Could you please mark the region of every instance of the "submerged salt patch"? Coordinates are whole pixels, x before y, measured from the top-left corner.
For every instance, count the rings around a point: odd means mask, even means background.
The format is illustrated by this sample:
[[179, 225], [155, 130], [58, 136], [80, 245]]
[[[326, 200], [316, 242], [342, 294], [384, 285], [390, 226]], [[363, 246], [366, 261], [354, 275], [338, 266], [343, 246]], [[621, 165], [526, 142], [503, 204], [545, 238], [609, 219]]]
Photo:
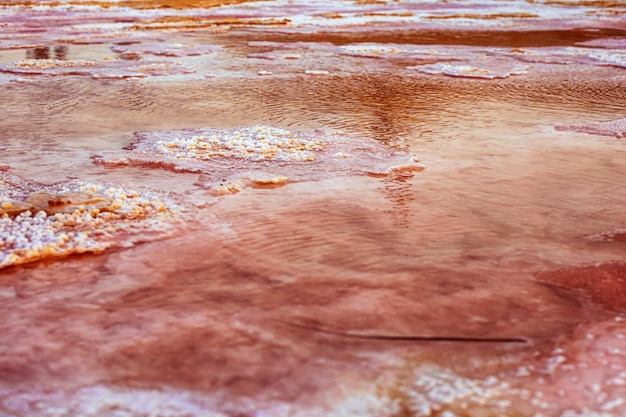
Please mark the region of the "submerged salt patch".
[[316, 180], [349, 175], [388, 175], [398, 170], [423, 170], [421, 166], [408, 154], [388, 149], [372, 139], [348, 137], [336, 133], [321, 131], [302, 132], [261, 125], [231, 129], [214, 129], [210, 128], [134, 133], [137, 140], [131, 147], [131, 151], [114, 153], [106, 152], [93, 157], [96, 162], [111, 165], [152, 165], [175, 170], [202, 173], [200, 184], [218, 194], [233, 193], [249, 186], [260, 185], [282, 185], [288, 182]]
[[112, 246], [127, 246], [139, 242], [171, 235], [184, 217], [185, 209], [170, 197], [150, 190], [135, 190], [111, 184], [74, 181], [47, 186], [23, 180], [6, 172], [0, 172], [0, 268], [21, 264], [45, 258], [88, 252], [100, 252]]
[[595, 234], [585, 236], [585, 238], [591, 241], [602, 242], [626, 242], [626, 229], [614, 229], [616, 230], [607, 231]]
[[177, 61], [138, 61], [130, 62], [126, 60], [107, 59], [97, 60], [69, 60], [47, 59], [27, 59], [0, 66], [0, 72], [25, 75], [84, 76], [90, 76], [95, 79], [112, 78], [141, 78], [149, 76], [162, 76], [193, 73], [195, 70]]
[[515, 411], [512, 403], [508, 397], [514, 392], [506, 382], [494, 378], [478, 379], [465, 378], [446, 369], [425, 365], [416, 369], [412, 386], [406, 390], [410, 409], [413, 415], [423, 417], [437, 415], [510, 415], [510, 411]]
[[579, 43], [579, 45], [587, 47], [599, 47], [611, 49], [626, 49], [626, 38], [601, 38], [599, 39], [595, 39], [588, 41]]
[[587, 51], [585, 48], [571, 47], [539, 47], [535, 48], [515, 48], [508, 50], [498, 51], [499, 54], [524, 62], [535, 63], [558, 64], [589, 63], [589, 59], [586, 55]]
[[357, 43], [339, 46], [337, 50], [340, 55], [369, 58], [400, 59], [410, 59], [418, 61], [455, 61], [476, 58], [482, 55], [481, 51], [471, 48], [452, 45], [423, 45], [401, 44], [361, 43]]
[[194, 56], [212, 53], [221, 48], [215, 45], [195, 44], [189, 44], [175, 43], [171, 44], [163, 43], [149, 43], [147, 44], [115, 45], [111, 46], [111, 51], [121, 54], [148, 54], [160, 56], [180, 57], [189, 56]]
[[617, 67], [626, 68], [626, 52], [622, 51], [608, 50], [596, 50], [588, 53], [588, 57], [596, 61], [600, 64], [604, 65], [608, 65]]
[[581, 325], [546, 350], [520, 353], [518, 368], [503, 369], [494, 373], [480, 372], [481, 376], [463, 375], [443, 366], [425, 363], [416, 366], [409, 380], [396, 389], [407, 408], [407, 414], [424, 417], [431, 416], [500, 416], [523, 415], [568, 417], [577, 416], [623, 416], [626, 411], [626, 370], [626, 329], [623, 316], [619, 315], [612, 319]]
[[508, 62], [503, 62], [492, 60], [486, 60], [484, 61], [472, 61], [456, 64], [438, 62], [440, 63], [413, 66], [405, 67], [408, 69], [417, 71], [428, 74], [440, 74], [455, 77], [478, 78], [488, 79], [507, 78], [512, 75], [518, 75], [527, 73], [528, 66], [523, 66]]
[[172, 388], [150, 389], [131, 388], [122, 386], [106, 385], [94, 385], [80, 388], [72, 392], [56, 391], [41, 391], [36, 388], [23, 393], [9, 393], [3, 405], [7, 411], [19, 416], [27, 411], [29, 416], [45, 417], [64, 416], [116, 417], [129, 416], [160, 417], [226, 417], [227, 415], [215, 410], [217, 400], [208, 395], [201, 395], [187, 391], [177, 390]]
[[559, 131], [570, 131], [591, 134], [605, 136], [614, 136], [617, 138], [623, 138], [626, 134], [626, 118], [606, 121], [582, 123], [564, 124], [557, 124], [553, 127]]

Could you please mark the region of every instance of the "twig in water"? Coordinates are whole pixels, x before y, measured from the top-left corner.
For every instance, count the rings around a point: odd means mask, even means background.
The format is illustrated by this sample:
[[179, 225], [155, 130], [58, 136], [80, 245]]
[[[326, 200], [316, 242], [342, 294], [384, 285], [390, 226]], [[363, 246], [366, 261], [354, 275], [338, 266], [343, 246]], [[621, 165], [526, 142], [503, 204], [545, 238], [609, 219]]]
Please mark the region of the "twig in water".
[[310, 325], [307, 325], [278, 320], [277, 321], [286, 325], [304, 330], [310, 331], [342, 337], [367, 340], [396, 341], [431, 342], [457, 342], [480, 343], [528, 343], [527, 339], [519, 338], [495, 338], [444, 336], [417, 336], [409, 335], [405, 336], [391, 335], [370, 335], [341, 332]]

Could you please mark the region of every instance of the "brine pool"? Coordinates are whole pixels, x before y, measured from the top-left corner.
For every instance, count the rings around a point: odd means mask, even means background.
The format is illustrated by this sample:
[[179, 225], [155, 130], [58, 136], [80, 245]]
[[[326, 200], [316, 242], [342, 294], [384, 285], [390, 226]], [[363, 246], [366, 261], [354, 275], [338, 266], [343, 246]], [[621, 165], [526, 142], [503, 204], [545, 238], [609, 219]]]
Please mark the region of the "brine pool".
[[626, 147], [626, 32], [620, 3], [534, 2], [252, 2], [220, 6], [154, 2], [44, 2], [3, 2], [0, 7], [0, 214], [0, 414], [7, 416], [563, 416], [623, 416], [626, 412]]

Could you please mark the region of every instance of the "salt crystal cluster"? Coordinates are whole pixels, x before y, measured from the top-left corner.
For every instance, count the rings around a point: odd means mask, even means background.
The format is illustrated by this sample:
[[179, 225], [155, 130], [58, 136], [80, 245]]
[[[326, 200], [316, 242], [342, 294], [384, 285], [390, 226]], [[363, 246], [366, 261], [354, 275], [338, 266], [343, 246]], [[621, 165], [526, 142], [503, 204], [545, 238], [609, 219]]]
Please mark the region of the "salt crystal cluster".
[[581, 325], [565, 338], [556, 343], [550, 351], [540, 354], [524, 355], [519, 358], [519, 366], [482, 377], [468, 377], [436, 365], [423, 364], [416, 368], [412, 378], [399, 391], [405, 396], [410, 415], [423, 417], [432, 416], [508, 416], [609, 417], [626, 415], [626, 371], [626, 329], [624, 317], [619, 315], [611, 319]]
[[322, 131], [299, 132], [270, 126], [258, 125], [249, 127], [230, 129], [216, 129], [210, 128], [134, 133], [137, 140], [128, 152], [104, 152], [94, 157], [95, 162], [110, 165], [143, 165], [156, 166], [177, 171], [201, 172], [200, 184], [218, 194], [234, 193], [247, 186], [262, 186], [283, 185], [289, 182], [318, 180], [340, 176], [359, 175], [386, 175], [399, 170], [424, 170], [413, 157], [403, 152], [394, 151], [386, 148], [373, 139], [355, 138]]
[[105, 183], [91, 183], [75, 181], [46, 186], [21, 179], [4, 171], [0, 171], [0, 268], [21, 264], [41, 259], [88, 252], [100, 252], [112, 246], [129, 246], [136, 242], [150, 240], [172, 234], [183, 218], [184, 208], [169, 197], [149, 190], [135, 190]]
[[447, 370], [435, 367], [423, 366], [415, 371], [414, 385], [405, 391], [408, 398], [409, 407], [415, 416], [425, 417], [439, 415], [443, 416], [472, 415], [508, 415], [512, 411], [512, 403], [509, 397], [514, 393], [509, 384], [496, 378], [477, 379], [465, 378]]
[[226, 135], [216, 131], [189, 137], [182, 136], [176, 138], [159, 140], [155, 142], [157, 152], [180, 159], [207, 160], [218, 157], [227, 158], [246, 159], [255, 161], [264, 160], [291, 161], [311, 161], [315, 159], [314, 151], [320, 151], [324, 149], [322, 141], [304, 138], [288, 130], [263, 126], [255, 126], [235, 130]]

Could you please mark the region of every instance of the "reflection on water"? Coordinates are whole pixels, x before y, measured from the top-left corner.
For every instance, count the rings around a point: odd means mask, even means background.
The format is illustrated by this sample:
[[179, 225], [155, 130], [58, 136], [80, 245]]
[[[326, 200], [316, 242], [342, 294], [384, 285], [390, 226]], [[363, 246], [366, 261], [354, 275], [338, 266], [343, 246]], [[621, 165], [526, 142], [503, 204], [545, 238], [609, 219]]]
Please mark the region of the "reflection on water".
[[42, 48], [26, 49], [26, 59], [52, 59], [63, 60], [67, 59], [68, 49], [67, 45], [59, 45], [52, 47], [47, 46]]
[[[206, 415], [208, 409], [216, 415], [433, 415], [585, 415], [585, 410], [620, 413], [626, 384], [623, 374], [623, 308], [624, 205], [626, 161], [622, 140], [554, 129], [557, 124], [623, 119], [625, 86], [622, 67], [536, 64], [529, 73], [496, 80], [450, 78], [407, 70], [412, 58], [376, 59], [341, 55], [328, 46], [293, 46], [299, 59], [261, 59], [247, 56], [260, 51], [249, 40], [351, 43], [362, 41], [454, 45], [531, 46], [564, 45], [623, 33], [618, 30], [503, 32], [421, 31], [280, 34], [264, 31], [189, 35], [184, 41], [226, 46], [203, 56], [179, 57], [201, 74], [194, 78], [105, 80], [86, 77], [24, 75], [24, 79], [4, 83], [0, 111], [0, 159], [18, 176], [48, 183], [74, 176], [173, 191], [172, 199], [192, 207], [195, 215], [220, 218], [212, 227], [101, 254], [49, 260], [0, 270], [0, 412], [9, 415], [111, 415], [116, 410], [133, 415]], [[357, 177], [343, 174], [271, 188], [253, 187], [225, 197], [215, 197], [201, 188], [199, 174], [173, 172], [147, 167], [94, 165], [93, 155], [129, 148], [136, 132], [198, 128], [237, 128], [259, 124], [298, 130], [334, 129], [416, 155], [426, 170]], [[111, 46], [57, 46], [27, 50], [26, 58], [63, 60], [91, 52], [101, 59]], [[527, 343], [422, 342], [419, 337], [524, 339]], [[322, 77], [305, 73], [311, 69], [330, 72]], [[273, 76], [259, 77], [256, 72], [270, 68]], [[145, 56], [126, 64], [143, 66]], [[174, 8], [188, 4], [161, 3]]]
[[379, 30], [371, 31], [345, 31], [333, 30], [286, 34], [269, 31], [250, 34], [243, 33], [241, 36], [245, 39], [257, 41], [302, 42], [330, 42], [336, 45], [343, 45], [353, 43], [366, 43], [370, 42], [381, 43], [428, 45], [459, 45], [505, 47], [540, 47], [569, 45], [601, 38], [625, 36], [626, 32], [622, 29], [607, 29], [603, 28], [560, 30], [536, 30], [516, 31], [492, 30], [487, 31], [465, 30], [458, 28], [452, 31], [442, 30], [408, 29], [399, 31], [394, 30], [384, 31]]

